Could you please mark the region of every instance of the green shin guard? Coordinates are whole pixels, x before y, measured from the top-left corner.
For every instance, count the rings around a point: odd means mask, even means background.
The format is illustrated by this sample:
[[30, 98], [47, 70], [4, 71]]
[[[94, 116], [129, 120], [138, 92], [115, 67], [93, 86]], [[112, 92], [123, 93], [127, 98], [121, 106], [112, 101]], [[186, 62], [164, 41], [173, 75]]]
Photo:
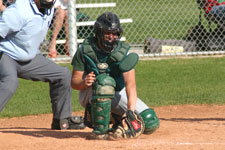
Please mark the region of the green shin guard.
[[152, 109], [147, 109], [142, 112], [140, 114], [143, 120], [144, 120], [145, 126], [144, 134], [150, 134], [154, 132], [155, 130], [159, 128], [160, 123], [158, 117], [156, 115], [155, 111]]
[[104, 134], [108, 133], [109, 127], [110, 116], [111, 108], [111, 99], [109, 99], [105, 101], [99, 101], [96, 99], [97, 100], [93, 100], [92, 107], [92, 111], [91, 116], [92, 114], [92, 119], [94, 127], [94, 131], [92, 131], [96, 134]]
[[96, 77], [95, 85], [94, 83], [93, 88], [93, 92], [91, 108], [91, 118], [93, 125], [94, 128], [93, 133], [100, 135], [101, 134], [107, 134], [109, 130], [109, 125], [111, 113], [111, 101], [114, 96], [115, 92], [115, 87], [116, 85], [115, 80], [108, 75], [106, 74], [101, 74]]

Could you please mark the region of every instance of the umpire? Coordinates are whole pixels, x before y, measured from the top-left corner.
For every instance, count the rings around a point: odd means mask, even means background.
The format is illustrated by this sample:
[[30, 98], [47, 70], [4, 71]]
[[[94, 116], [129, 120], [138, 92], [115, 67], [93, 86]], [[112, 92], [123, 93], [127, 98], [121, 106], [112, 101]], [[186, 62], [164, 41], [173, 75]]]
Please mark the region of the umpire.
[[65, 67], [60, 66], [40, 54], [39, 46], [46, 36], [50, 24], [53, 17], [54, 11], [53, 6], [55, 2], [54, 0], [18, 0], [13, 4], [6, 8], [4, 6], [0, 0], [0, 50], [0, 113], [4, 107], [16, 91], [18, 84], [18, 78], [21, 78], [34, 81], [39, 81], [48, 82], [50, 87], [50, 96], [52, 105], [53, 119], [51, 129], [80, 129], [85, 128], [82, 117], [76, 116], [72, 117], [71, 100], [72, 100], [71, 87], [70, 83], [71, 77], [70, 71]]

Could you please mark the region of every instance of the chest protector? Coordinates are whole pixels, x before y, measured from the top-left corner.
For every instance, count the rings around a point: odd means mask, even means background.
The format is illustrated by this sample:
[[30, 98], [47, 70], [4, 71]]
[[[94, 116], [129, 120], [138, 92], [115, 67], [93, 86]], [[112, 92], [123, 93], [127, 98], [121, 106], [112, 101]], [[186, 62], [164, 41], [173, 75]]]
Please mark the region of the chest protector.
[[[121, 63], [127, 55], [130, 48], [130, 46], [124, 43], [120, 42], [119, 43], [117, 47], [113, 52], [109, 54], [105, 54], [97, 50], [97, 49], [94, 43], [97, 41], [95, 41], [96, 39], [94, 38], [87, 38], [89, 39], [85, 40], [82, 46], [81, 51], [82, 55], [83, 55], [86, 66], [85, 67], [87, 73], [94, 72], [96, 76], [102, 73], [100, 69], [98, 69], [97, 65], [100, 63], [107, 63], [108, 65], [108, 69], [107, 67], [106, 73], [110, 75], [116, 82], [116, 86], [115, 90], [117, 91], [121, 90], [124, 86], [124, 82], [122, 73], [125, 72], [123, 68], [122, 70], [120, 66]], [[135, 64], [131, 69], [130, 65], [128, 70], [131, 70], [136, 64], [135, 62]], [[128, 66], [124, 67], [127, 68], [127, 67]]]

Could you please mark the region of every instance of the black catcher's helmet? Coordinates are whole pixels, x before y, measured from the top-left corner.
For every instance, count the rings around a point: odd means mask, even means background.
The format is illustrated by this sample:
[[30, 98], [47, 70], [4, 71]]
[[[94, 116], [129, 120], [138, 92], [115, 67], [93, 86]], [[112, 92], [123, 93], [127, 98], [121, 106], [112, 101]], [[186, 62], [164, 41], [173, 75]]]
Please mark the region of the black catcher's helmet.
[[[110, 12], [106, 12], [97, 18], [97, 19], [94, 25], [94, 33], [98, 41], [99, 42], [100, 42], [103, 47], [103, 49], [102, 50], [107, 53], [109, 53], [115, 49], [113, 48], [116, 48], [120, 39], [122, 35], [123, 31], [122, 27], [121, 27], [119, 18], [114, 14]], [[110, 33], [108, 32], [115, 33], [118, 35], [118, 38], [111, 42], [104, 40], [104, 33], [107, 33], [105, 32]]]

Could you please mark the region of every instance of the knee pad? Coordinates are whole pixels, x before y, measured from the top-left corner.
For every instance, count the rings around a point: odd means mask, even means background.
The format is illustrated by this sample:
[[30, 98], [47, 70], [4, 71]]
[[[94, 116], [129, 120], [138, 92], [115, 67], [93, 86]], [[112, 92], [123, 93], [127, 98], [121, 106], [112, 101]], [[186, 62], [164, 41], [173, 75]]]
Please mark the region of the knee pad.
[[155, 130], [159, 128], [159, 123], [160, 125], [158, 117], [156, 115], [155, 111], [152, 109], [147, 109], [142, 112], [140, 114], [145, 124], [145, 127], [144, 134], [150, 134], [154, 132]]
[[114, 96], [115, 92], [115, 88], [116, 84], [114, 79], [108, 75], [106, 74], [101, 74], [96, 77], [96, 80], [93, 86], [93, 92], [91, 108], [91, 117], [92, 123], [94, 130], [92, 131], [96, 134], [106, 134], [109, 130], [109, 125], [111, 113], [111, 101]]

